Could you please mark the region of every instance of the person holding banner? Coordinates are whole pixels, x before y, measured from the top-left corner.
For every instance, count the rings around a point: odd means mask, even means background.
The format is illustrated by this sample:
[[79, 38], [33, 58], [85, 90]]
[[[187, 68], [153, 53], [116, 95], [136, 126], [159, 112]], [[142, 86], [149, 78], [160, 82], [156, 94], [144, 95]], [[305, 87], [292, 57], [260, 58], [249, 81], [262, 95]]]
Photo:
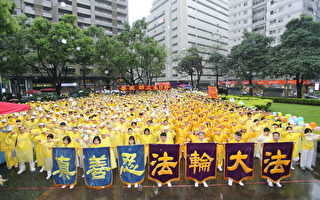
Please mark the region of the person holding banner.
[[270, 142], [268, 141], [272, 140], [272, 135], [270, 133], [270, 129], [267, 127], [266, 126], [263, 130], [263, 134], [262, 134], [258, 137], [256, 141], [257, 141], [257, 143], [255, 147], [255, 157], [259, 158], [260, 160], [261, 158], [261, 143]]
[[104, 147], [101, 143], [101, 138], [99, 136], [95, 136], [93, 139], [93, 144], [89, 147], [91, 148]]
[[[66, 147], [69, 148], [74, 148], [75, 150], [75, 146], [71, 143], [71, 138], [68, 136], [64, 136], [62, 142], [63, 140], [63, 145], [62, 143], [61, 147], [66, 148]], [[73, 184], [71, 184], [70, 187], [70, 189], [73, 189], [75, 185]], [[67, 185], [62, 185], [61, 188], [63, 189], [67, 187]], [[77, 161], [76, 163], [78, 163]]]
[[[156, 143], [159, 144], [172, 144], [167, 138], [167, 133], [165, 132], [161, 132], [160, 136], [160, 140]], [[172, 187], [172, 186], [171, 182], [169, 182], [167, 183], [168, 187]], [[162, 184], [159, 182], [157, 182], [158, 187], [162, 187]]]
[[[268, 142], [272, 143], [276, 143], [280, 142], [280, 133], [278, 132], [273, 132], [272, 135], [272, 140]], [[273, 187], [273, 181], [272, 183], [271, 179], [267, 178], [267, 182], [269, 187]], [[280, 181], [278, 181], [275, 183], [277, 187], [281, 188], [282, 186], [280, 183]]]
[[[244, 143], [244, 141], [242, 139], [242, 134], [240, 132], [237, 132], [234, 134], [234, 138], [227, 143]], [[231, 178], [228, 178], [228, 186], [232, 187], [233, 181]], [[238, 184], [241, 186], [244, 186], [243, 182], [241, 181], [240, 180]]]
[[301, 157], [300, 166], [302, 170], [306, 170], [307, 169], [311, 171], [313, 171], [312, 164], [314, 157], [315, 152], [316, 154], [315, 147], [315, 141], [319, 140], [320, 139], [320, 135], [313, 134], [311, 129], [310, 128], [306, 128], [304, 131], [304, 135], [302, 137], [302, 141], [301, 146], [302, 150], [301, 153]]
[[25, 162], [29, 162], [30, 167], [30, 171], [33, 172], [35, 171], [35, 164], [33, 158], [32, 138], [32, 135], [24, 126], [20, 126], [18, 129], [18, 133], [12, 135], [13, 139], [14, 142], [15, 140], [15, 147], [17, 160], [19, 163], [19, 169], [18, 174], [19, 174], [23, 173], [26, 169]]
[[39, 140], [38, 142], [42, 144], [42, 145], [44, 160], [43, 166], [45, 171], [47, 171], [47, 175], [46, 179], [49, 179], [51, 177], [52, 173], [53, 162], [52, 161], [52, 148], [56, 146], [57, 141], [54, 140], [54, 135], [52, 134], [48, 134], [47, 136], [47, 140], [45, 141]]

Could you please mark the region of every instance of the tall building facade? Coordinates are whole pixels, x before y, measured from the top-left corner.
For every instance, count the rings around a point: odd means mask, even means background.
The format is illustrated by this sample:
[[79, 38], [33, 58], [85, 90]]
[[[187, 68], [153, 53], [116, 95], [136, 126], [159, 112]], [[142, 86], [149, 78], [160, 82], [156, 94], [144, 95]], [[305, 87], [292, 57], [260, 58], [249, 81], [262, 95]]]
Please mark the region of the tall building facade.
[[280, 37], [285, 30], [285, 26], [288, 22], [294, 18], [298, 18], [301, 14], [305, 14], [312, 17], [319, 22], [320, 18], [320, 0], [230, 0], [229, 6], [230, 18], [230, 23], [229, 42], [230, 48], [235, 45], [241, 43], [243, 36], [243, 32], [247, 31], [259, 33], [268, 36], [274, 37], [274, 41], [273, 45], [276, 45], [280, 43]]
[[[150, 14], [147, 19], [148, 25], [147, 34], [165, 46], [168, 54], [168, 56], [165, 69], [161, 77], [157, 77], [157, 81], [185, 81], [190, 79], [188, 76], [179, 74], [176, 69], [180, 59], [189, 47], [195, 45], [201, 49], [209, 49], [212, 47], [217, 47], [222, 54], [227, 54], [228, 50], [228, 31], [229, 29], [228, 0], [153, 0]], [[212, 75], [213, 73], [211, 69], [207, 69], [211, 66], [208, 65], [204, 72], [203, 82], [210, 84], [214, 79]]]
[[91, 25], [96, 25], [102, 27], [106, 29], [106, 33], [110, 35], [115, 35], [123, 29], [123, 23], [128, 22], [128, 0], [15, 0], [16, 6], [16, 14], [24, 13], [28, 17], [32, 19], [38, 16], [43, 17], [55, 22], [59, 21], [59, 18], [65, 14], [72, 14], [78, 16], [77, 22], [79, 27], [87, 27]]

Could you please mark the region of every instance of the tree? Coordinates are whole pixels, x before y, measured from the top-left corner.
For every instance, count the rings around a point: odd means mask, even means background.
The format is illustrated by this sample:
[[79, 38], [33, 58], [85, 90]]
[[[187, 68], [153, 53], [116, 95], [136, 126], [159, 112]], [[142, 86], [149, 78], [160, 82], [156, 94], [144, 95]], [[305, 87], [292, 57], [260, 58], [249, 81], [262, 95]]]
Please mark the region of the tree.
[[249, 81], [249, 94], [253, 96], [253, 82], [254, 78], [258, 77], [262, 77], [263, 74], [270, 65], [271, 61], [271, 51], [272, 53], [271, 43], [273, 40], [273, 38], [264, 36], [260, 34], [245, 32], [244, 35], [244, 40], [238, 45], [234, 46], [231, 50], [230, 54], [228, 56], [228, 65], [235, 75], [240, 78]]
[[[194, 74], [196, 77], [196, 82], [195, 87], [199, 89], [200, 85], [201, 78], [203, 74], [205, 67], [206, 67], [209, 60], [206, 56], [207, 54], [211, 54], [209, 52], [196, 46], [193, 46], [188, 49], [187, 50], [187, 55], [181, 59], [185, 62], [181, 62], [180, 61], [181, 65], [179, 64], [177, 68], [178, 73], [182, 73], [184, 72], [191, 76], [191, 80], [192, 86], [194, 86], [193, 79]], [[190, 72], [193, 71], [193, 73]]]
[[82, 74], [83, 83], [83, 87], [86, 87], [86, 76], [90, 71], [89, 66], [91, 66], [95, 64], [95, 45], [93, 40], [91, 37], [83, 35], [82, 37], [75, 41], [76, 49], [75, 56], [76, 58], [75, 63], [79, 65], [80, 65], [80, 70]]
[[12, 1], [6, 0], [0, 0], [0, 35], [7, 34], [11, 34], [17, 31], [19, 27], [17, 22], [15, 19], [12, 15], [14, 11], [14, 4]]
[[107, 66], [108, 71], [111, 71], [113, 75], [123, 79], [128, 85], [134, 85], [139, 83], [150, 84], [154, 76], [159, 75], [164, 68], [165, 56], [166, 56], [164, 47], [159, 45], [154, 39], [145, 35], [147, 26], [145, 19], [135, 21], [132, 26], [125, 24], [124, 29], [118, 36], [111, 37], [105, 36], [101, 38], [97, 45], [97, 54], [101, 64]]
[[219, 87], [219, 76], [223, 76], [226, 71], [226, 59], [224, 55], [220, 53], [215, 51], [216, 52], [213, 52], [209, 58], [209, 63], [213, 65], [212, 70], [214, 73], [215, 78], [216, 76], [216, 82], [215, 84], [218, 89]]
[[20, 85], [18, 82], [22, 74], [23, 74], [29, 70], [23, 59], [19, 56], [18, 52], [23, 52], [26, 41], [25, 38], [25, 30], [27, 18], [23, 15], [16, 18], [18, 25], [19, 23], [19, 28], [16, 29], [16, 31], [9, 34], [3, 34], [0, 38], [0, 64], [1, 68], [0, 71], [0, 75], [6, 78], [11, 80], [13, 84], [13, 91], [20, 94]]
[[51, 83], [56, 90], [57, 94], [60, 95], [61, 91], [61, 84], [67, 78], [68, 69], [78, 61], [80, 60], [76, 56], [85, 56], [80, 54], [83, 53], [76, 48], [80, 45], [85, 45], [85, 43], [91, 43], [89, 38], [85, 37], [81, 29], [75, 25], [76, 16], [70, 15], [63, 15], [60, 22], [56, 23], [51, 22], [44, 18], [38, 18], [34, 19], [26, 31], [27, 43], [25, 46], [26, 51], [19, 54], [26, 64], [38, 72], [45, 81]]
[[156, 41], [152, 38], [150, 37], [146, 37], [141, 40], [135, 44], [135, 51], [137, 54], [138, 62], [138, 68], [137, 72], [141, 78], [140, 79], [143, 84], [152, 84], [153, 77], [156, 76], [161, 75], [162, 71], [164, 68], [164, 64], [166, 56], [165, 50], [164, 46], [162, 46]]
[[300, 18], [294, 19], [289, 22], [286, 26], [286, 30], [281, 37], [281, 42], [275, 49], [274, 53], [275, 57], [274, 62], [274, 75], [282, 77], [285, 75], [294, 77], [296, 81], [297, 97], [300, 98], [302, 97], [302, 87], [305, 80], [310, 79], [314, 79], [320, 77], [320, 22], [314, 22], [312, 18], [304, 15], [303, 14]]
[[193, 88], [194, 86], [194, 79], [193, 79], [195, 71], [195, 67], [194, 66], [197, 61], [197, 60], [190, 56], [186, 56], [182, 58], [177, 67], [177, 72], [181, 74], [185, 73], [190, 76], [191, 80], [191, 84]]

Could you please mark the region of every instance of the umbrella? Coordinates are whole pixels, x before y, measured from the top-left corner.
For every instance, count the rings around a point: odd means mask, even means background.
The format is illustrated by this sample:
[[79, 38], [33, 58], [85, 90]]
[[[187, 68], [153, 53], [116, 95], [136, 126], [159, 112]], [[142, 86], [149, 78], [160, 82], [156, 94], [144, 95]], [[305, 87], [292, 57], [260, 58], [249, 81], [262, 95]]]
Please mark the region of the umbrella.
[[193, 87], [190, 85], [185, 84], [181, 84], [177, 86], [184, 88], [188, 88], [188, 89]]
[[22, 104], [9, 103], [5, 102], [0, 102], [0, 114], [8, 114], [18, 112], [29, 110], [30, 110], [31, 106], [30, 105]]
[[25, 93], [31, 94], [34, 93], [40, 93], [42, 91], [38, 90], [30, 90]]
[[45, 88], [40, 90], [41, 91], [48, 91], [46, 92], [55, 91], [57, 90], [54, 88]]

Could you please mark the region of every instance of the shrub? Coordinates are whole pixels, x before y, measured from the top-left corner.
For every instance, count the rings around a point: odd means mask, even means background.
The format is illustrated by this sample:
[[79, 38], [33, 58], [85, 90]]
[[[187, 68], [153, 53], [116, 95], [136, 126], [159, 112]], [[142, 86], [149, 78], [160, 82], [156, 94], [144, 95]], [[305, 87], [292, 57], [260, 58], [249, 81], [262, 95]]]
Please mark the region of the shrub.
[[268, 99], [262, 99], [257, 97], [243, 96], [237, 96], [230, 95], [226, 96], [221, 96], [222, 101], [223, 100], [228, 100], [229, 102], [232, 97], [235, 101], [235, 103], [240, 103], [238, 102], [242, 101], [246, 107], [251, 107], [255, 108], [259, 110], [268, 110], [272, 104], [273, 102], [272, 100]]
[[292, 98], [276, 97], [259, 97], [262, 99], [270, 99], [274, 101], [272, 102], [283, 103], [297, 104], [310, 105], [320, 105], [320, 100], [314, 99], [308, 99]]

